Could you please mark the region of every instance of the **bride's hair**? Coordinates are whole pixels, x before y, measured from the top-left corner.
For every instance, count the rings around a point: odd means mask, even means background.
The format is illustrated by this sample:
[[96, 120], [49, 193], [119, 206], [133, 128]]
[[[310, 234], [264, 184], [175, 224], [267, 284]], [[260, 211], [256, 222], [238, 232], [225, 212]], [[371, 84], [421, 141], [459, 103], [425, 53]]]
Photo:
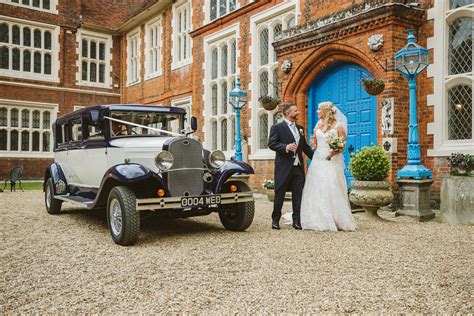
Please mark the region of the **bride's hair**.
[[318, 104], [318, 109], [323, 110], [326, 114], [325, 118], [321, 120], [324, 123], [328, 126], [330, 127], [336, 121], [335, 110], [333, 107], [333, 103], [329, 101], [325, 101]]

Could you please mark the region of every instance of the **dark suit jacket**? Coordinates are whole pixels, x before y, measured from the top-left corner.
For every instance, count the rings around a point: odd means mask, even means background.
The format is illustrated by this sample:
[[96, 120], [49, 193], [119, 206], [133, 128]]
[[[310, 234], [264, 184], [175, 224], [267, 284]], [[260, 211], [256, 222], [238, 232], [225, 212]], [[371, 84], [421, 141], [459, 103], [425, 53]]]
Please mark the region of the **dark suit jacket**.
[[[286, 152], [286, 148], [287, 144], [294, 143], [295, 139], [289, 127], [285, 121], [276, 124], [271, 127], [268, 143], [270, 149], [276, 152], [275, 163], [275, 190], [278, 190], [285, 182], [290, 172], [295, 160], [293, 152]], [[302, 152], [304, 152], [308, 158], [312, 158], [313, 154], [313, 151], [306, 141], [304, 134], [304, 130], [302, 126], [296, 125], [297, 129], [300, 134], [300, 139], [298, 144], [297, 153], [300, 162], [300, 166], [304, 173], [303, 161], [304, 163]]]

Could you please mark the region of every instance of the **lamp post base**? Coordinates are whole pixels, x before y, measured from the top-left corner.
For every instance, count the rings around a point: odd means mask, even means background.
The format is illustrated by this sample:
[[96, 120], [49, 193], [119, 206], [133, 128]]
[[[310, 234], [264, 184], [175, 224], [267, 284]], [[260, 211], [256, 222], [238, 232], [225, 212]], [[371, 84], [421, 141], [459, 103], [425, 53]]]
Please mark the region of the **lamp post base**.
[[420, 164], [416, 165], [405, 165], [402, 169], [397, 172], [397, 178], [400, 179], [405, 178], [418, 180], [425, 179], [431, 179], [432, 177], [432, 171]]
[[395, 216], [401, 216], [403, 215], [413, 217], [422, 222], [431, 220], [435, 218], [435, 214], [430, 207], [430, 187], [433, 182], [431, 179], [421, 180], [416, 180], [408, 179], [396, 181], [400, 187], [401, 195], [401, 203], [400, 208], [396, 211]]

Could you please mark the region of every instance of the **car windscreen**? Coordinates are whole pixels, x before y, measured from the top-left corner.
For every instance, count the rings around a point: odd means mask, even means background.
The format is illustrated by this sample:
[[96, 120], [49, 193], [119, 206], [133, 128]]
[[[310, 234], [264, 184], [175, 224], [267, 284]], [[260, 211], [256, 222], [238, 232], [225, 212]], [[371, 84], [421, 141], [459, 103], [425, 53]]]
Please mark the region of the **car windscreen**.
[[[176, 133], [180, 133], [183, 126], [183, 121], [184, 117], [182, 114], [172, 113], [147, 112], [143, 111], [111, 111], [111, 118], [144, 126]], [[112, 137], [133, 136], [170, 136], [170, 134], [128, 124], [110, 120], [111, 135]]]

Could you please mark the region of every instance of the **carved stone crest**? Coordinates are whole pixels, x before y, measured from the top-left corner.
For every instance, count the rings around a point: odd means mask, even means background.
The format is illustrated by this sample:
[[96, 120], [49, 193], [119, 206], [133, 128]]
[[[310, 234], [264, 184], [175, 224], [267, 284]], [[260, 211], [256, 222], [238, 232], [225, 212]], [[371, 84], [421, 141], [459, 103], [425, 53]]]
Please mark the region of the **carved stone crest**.
[[375, 35], [371, 35], [368, 39], [368, 46], [372, 51], [376, 51], [380, 50], [383, 46], [384, 42], [384, 38], [383, 34], [373, 34]]
[[286, 59], [285, 59], [282, 64], [281, 69], [283, 73], [287, 74], [291, 71], [292, 67], [292, 64], [290, 60]]

